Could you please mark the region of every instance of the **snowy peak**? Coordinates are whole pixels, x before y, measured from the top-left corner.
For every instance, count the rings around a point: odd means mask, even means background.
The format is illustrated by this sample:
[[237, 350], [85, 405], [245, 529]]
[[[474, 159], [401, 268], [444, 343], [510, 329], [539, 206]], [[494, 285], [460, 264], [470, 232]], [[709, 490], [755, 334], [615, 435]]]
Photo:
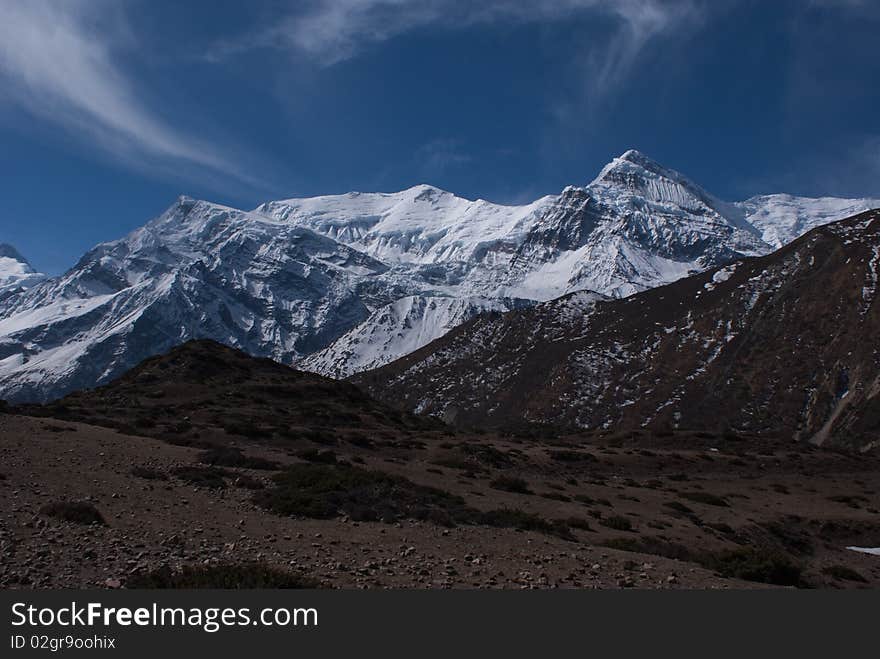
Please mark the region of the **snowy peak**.
[[370, 292], [374, 279], [389, 268], [373, 258], [305, 228], [279, 222], [273, 218], [182, 197], [159, 217], [124, 238], [93, 247], [70, 272], [9, 298], [0, 297], [0, 392], [8, 399], [44, 400], [106, 382], [148, 357], [192, 338], [207, 338], [285, 363], [324, 347], [370, 315], [371, 308], [365, 301], [375, 295], [385, 302], [389, 297]]
[[600, 194], [610, 188], [623, 193], [628, 193], [645, 201], [658, 204], [671, 205], [688, 210], [702, 210], [707, 207], [716, 211], [720, 202], [695, 183], [677, 171], [663, 167], [640, 152], [630, 149], [607, 165], [588, 187]]
[[11, 259], [30, 267], [27, 261], [13, 246], [6, 243], [0, 243], [0, 258]]
[[351, 192], [339, 195], [269, 201], [248, 212], [182, 195], [160, 216], [122, 238], [95, 246], [65, 275], [44, 281], [12, 247], [0, 247], [0, 398], [45, 399], [111, 379], [145, 357], [192, 338], [208, 338], [286, 363], [301, 362], [324, 373], [347, 374], [386, 362], [417, 349], [475, 315], [589, 290], [612, 298], [625, 297], [747, 256], [764, 255], [808, 229], [877, 203], [870, 200], [810, 200], [780, 195], [757, 198], [736, 204], [722, 202], [679, 173], [658, 164], [639, 151], [629, 150], [612, 160], [592, 183], [518, 206], [466, 199], [424, 183], [395, 193]]
[[30, 264], [15, 247], [6, 243], [0, 243], [0, 295], [11, 293], [29, 288], [45, 279], [45, 275], [36, 272]]
[[519, 423], [590, 429], [707, 428], [863, 448], [876, 446], [880, 401], [877, 336], [880, 326], [880, 211], [872, 211], [813, 230], [802, 238], [764, 257], [740, 261], [619, 300], [592, 299], [581, 292], [500, 316], [482, 316], [407, 357], [353, 380], [394, 404], [461, 423], [514, 427]]
[[595, 180], [602, 180], [609, 174], [616, 171], [622, 171], [626, 170], [647, 172], [653, 175], [671, 179], [685, 178], [673, 170], [666, 168], [643, 153], [635, 149], [629, 149], [614, 159], [605, 166]]
[[846, 199], [830, 197], [813, 198], [799, 197], [786, 194], [776, 194], [753, 197], [745, 201], [735, 204], [745, 215], [748, 221], [760, 232], [764, 241], [775, 248], [779, 248], [816, 227], [869, 210], [880, 208], [880, 199]]
[[472, 201], [428, 185], [421, 185], [396, 193], [351, 193], [343, 195], [286, 200], [263, 203], [255, 212], [286, 222], [308, 228], [366, 253], [387, 263], [400, 264], [470, 263], [484, 259], [488, 253], [501, 249], [509, 250], [524, 234], [537, 211], [551, 202], [553, 198], [547, 197], [525, 206], [506, 206], [481, 200]]

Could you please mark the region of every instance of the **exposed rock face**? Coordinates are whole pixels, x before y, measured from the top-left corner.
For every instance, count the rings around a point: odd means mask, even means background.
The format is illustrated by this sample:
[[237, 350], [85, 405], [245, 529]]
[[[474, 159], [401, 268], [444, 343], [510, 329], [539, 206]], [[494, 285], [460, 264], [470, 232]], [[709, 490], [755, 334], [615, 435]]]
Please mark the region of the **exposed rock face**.
[[604, 301], [578, 293], [522, 311], [477, 318], [421, 350], [386, 367], [354, 378], [378, 396], [461, 423], [533, 422], [590, 428], [665, 427], [747, 431], [865, 447], [880, 442], [880, 365], [878, 281], [880, 274], [880, 210], [816, 229], [772, 255], [745, 260], [620, 300]]
[[158, 218], [120, 240], [97, 245], [63, 276], [44, 280], [11, 247], [0, 251], [0, 399], [46, 400], [109, 381], [146, 358], [193, 338], [209, 338], [254, 354], [340, 377], [388, 363], [421, 347], [482, 311], [507, 311], [579, 291], [594, 291], [602, 296], [623, 297], [746, 256], [764, 254], [808, 228], [839, 217], [842, 211], [869, 205], [872, 201], [764, 197], [737, 204], [723, 203], [691, 181], [631, 150], [607, 165], [593, 182], [522, 206], [504, 206], [481, 200], [469, 201], [425, 184], [394, 194], [366, 193], [267, 202], [251, 213], [183, 197]]

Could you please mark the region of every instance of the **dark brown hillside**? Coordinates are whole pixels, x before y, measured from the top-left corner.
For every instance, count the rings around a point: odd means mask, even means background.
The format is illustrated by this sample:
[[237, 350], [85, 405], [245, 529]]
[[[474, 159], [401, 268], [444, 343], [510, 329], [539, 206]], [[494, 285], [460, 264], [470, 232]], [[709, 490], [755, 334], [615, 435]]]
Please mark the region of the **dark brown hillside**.
[[[770, 585], [847, 588], [876, 587], [880, 580], [877, 557], [848, 547], [876, 548], [880, 543], [878, 457], [806, 445], [793, 450], [790, 441], [743, 433], [733, 437], [705, 431], [549, 432], [534, 436], [459, 431], [400, 412], [369, 399], [354, 386], [303, 373], [208, 342], [196, 342], [149, 360], [116, 382], [45, 407], [13, 408], [0, 416], [0, 588], [113, 587], [163, 583], [248, 587], [261, 583], [314, 583], [338, 587], [471, 588], [597, 587], [706, 588]], [[571, 327], [575, 317], [560, 313], [538, 331], [548, 336]], [[568, 299], [558, 311], [574, 308]]]
[[296, 370], [267, 359], [254, 358], [212, 340], [190, 341], [165, 354], [148, 359], [112, 383], [96, 389], [76, 392], [52, 404], [15, 407], [20, 413], [84, 422], [119, 429], [131, 434], [151, 436], [182, 444], [205, 445], [224, 444], [231, 440], [258, 440], [263, 443], [307, 439], [317, 443], [337, 441], [338, 437], [350, 437], [355, 441], [363, 431], [394, 436], [414, 430], [437, 428], [440, 424], [404, 413], [376, 401], [351, 384]]
[[352, 378], [379, 398], [466, 425], [500, 426], [527, 423], [594, 429], [667, 428], [745, 432], [867, 448], [880, 443], [880, 283], [880, 211], [873, 211], [815, 230], [768, 257], [747, 260], [621, 300], [597, 303], [589, 295], [575, 294], [527, 310], [477, 318], [421, 350], [383, 368]]

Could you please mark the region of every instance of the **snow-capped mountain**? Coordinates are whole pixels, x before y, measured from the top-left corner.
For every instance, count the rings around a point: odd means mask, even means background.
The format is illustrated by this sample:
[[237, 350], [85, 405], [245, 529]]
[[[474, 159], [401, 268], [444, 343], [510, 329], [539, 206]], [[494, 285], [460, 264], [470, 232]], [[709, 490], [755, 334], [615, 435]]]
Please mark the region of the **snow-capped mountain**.
[[775, 248], [781, 247], [812, 229], [845, 217], [849, 217], [871, 209], [880, 208], [880, 199], [845, 199], [829, 197], [815, 198], [797, 197], [785, 194], [775, 194], [755, 197], [734, 205], [742, 210], [750, 223], [760, 231], [763, 241]]
[[544, 301], [574, 290], [588, 289], [614, 296], [623, 296], [741, 256], [765, 253], [771, 249], [737, 207], [717, 200], [681, 175], [659, 165], [632, 149], [614, 160], [587, 187], [568, 187], [558, 196], [544, 197], [526, 206], [502, 206], [481, 200], [470, 201], [424, 184], [393, 195], [352, 193], [343, 196], [285, 200], [263, 204], [255, 211], [310, 229], [351, 246], [393, 266], [392, 276], [403, 274], [440, 295], [510, 297]]
[[13, 246], [0, 242], [0, 296], [33, 286], [46, 278], [43, 274], [36, 272], [30, 264]]
[[71, 271], [0, 303], [0, 390], [6, 398], [41, 400], [108, 381], [147, 358], [194, 337], [212, 338], [252, 353], [287, 363], [322, 348], [368, 317], [370, 310], [355, 288], [388, 269], [373, 258], [301, 227], [209, 203], [182, 198], [160, 217], [121, 240], [100, 245], [87, 253]]
[[488, 312], [504, 312], [527, 305], [527, 301], [520, 300], [471, 297], [464, 298], [413, 296], [406, 296], [373, 312], [366, 320], [323, 349], [299, 361], [296, 367], [337, 378], [342, 378], [387, 364], [428, 344], [464, 322], [480, 314]]
[[610, 298], [629, 295], [746, 256], [770, 253], [777, 243], [857, 207], [872, 205], [872, 201], [762, 197], [735, 204], [720, 201], [688, 179], [631, 150], [609, 163], [591, 183], [519, 207], [467, 200], [425, 184], [396, 193], [361, 193], [268, 202], [249, 212], [183, 198], [156, 219], [122, 239], [97, 246], [64, 275], [15, 292], [0, 293], [0, 398], [43, 400], [108, 381], [144, 358], [191, 338], [211, 338], [254, 354], [340, 376], [381, 365], [420, 347], [482, 311], [501, 311], [585, 289]]
[[480, 316], [409, 356], [353, 379], [376, 396], [418, 412], [434, 414], [454, 423], [511, 427], [529, 424], [623, 431], [648, 427], [735, 431], [865, 448], [880, 445], [880, 344], [874, 339], [880, 332], [880, 209], [818, 228], [768, 256], [737, 262], [623, 299], [603, 300], [578, 293], [500, 316]]
[[737, 208], [718, 200], [678, 173], [663, 167], [631, 149], [608, 164], [594, 181], [584, 188], [569, 187], [535, 223], [510, 264], [512, 294], [539, 299], [548, 299], [573, 291], [587, 289], [618, 297], [676, 280], [688, 274], [741, 257], [767, 253], [770, 248]]

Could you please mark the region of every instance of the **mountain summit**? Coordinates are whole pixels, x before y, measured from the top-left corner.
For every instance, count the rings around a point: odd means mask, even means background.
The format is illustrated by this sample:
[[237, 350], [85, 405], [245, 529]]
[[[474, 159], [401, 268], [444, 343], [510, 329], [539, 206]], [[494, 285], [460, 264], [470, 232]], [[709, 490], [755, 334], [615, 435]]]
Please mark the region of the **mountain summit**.
[[17, 249], [6, 243], [0, 243], [0, 296], [28, 288], [45, 279], [44, 275], [37, 273], [27, 260], [23, 257]]
[[586, 429], [699, 429], [723, 433], [726, 429], [862, 448], [876, 447], [880, 433], [880, 348], [871, 338], [880, 334], [880, 209], [818, 228], [769, 256], [744, 260], [620, 300], [604, 301], [577, 293], [518, 312], [477, 318], [404, 359], [354, 378], [380, 397], [463, 424], [526, 425], [530, 423]]
[[358, 193], [267, 202], [248, 212], [182, 196], [157, 218], [123, 238], [95, 246], [67, 273], [22, 290], [32, 269], [14, 257], [0, 257], [0, 263], [17, 270], [14, 284], [0, 290], [0, 397], [16, 400], [45, 400], [110, 381], [145, 358], [191, 339], [209, 338], [253, 354], [339, 377], [383, 365], [418, 349], [481, 312], [506, 312], [584, 290], [595, 299], [623, 297], [746, 257], [766, 254], [809, 228], [841, 217], [840, 213], [880, 206], [878, 201], [763, 197], [739, 203], [722, 202], [685, 177], [631, 149], [609, 163], [592, 182], [518, 207], [466, 199], [425, 184], [394, 193]]

